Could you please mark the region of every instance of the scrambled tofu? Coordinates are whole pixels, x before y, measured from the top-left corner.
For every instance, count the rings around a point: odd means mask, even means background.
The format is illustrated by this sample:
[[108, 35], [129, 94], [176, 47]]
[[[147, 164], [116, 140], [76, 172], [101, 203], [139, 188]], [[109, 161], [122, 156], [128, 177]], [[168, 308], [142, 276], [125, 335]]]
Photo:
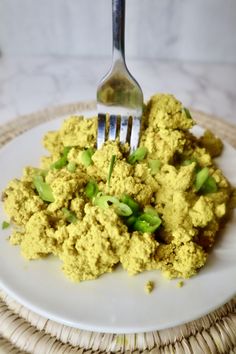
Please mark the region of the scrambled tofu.
[[232, 187], [211, 159], [221, 153], [223, 145], [212, 133], [207, 132], [199, 140], [191, 134], [190, 130], [195, 123], [188, 111], [178, 100], [171, 95], [158, 94], [152, 97], [144, 109], [139, 154], [130, 157], [128, 144], [120, 145], [118, 141], [106, 142], [100, 150], [96, 150], [96, 137], [97, 121], [96, 117], [90, 119], [74, 116], [64, 121], [60, 130], [47, 133], [43, 139], [43, 144], [50, 154], [42, 158], [40, 168], [26, 167], [20, 180], [16, 179], [9, 183], [3, 194], [5, 211], [16, 226], [10, 238], [11, 245], [19, 245], [23, 256], [30, 260], [41, 258], [53, 254], [61, 260], [64, 273], [73, 281], [82, 281], [96, 278], [105, 273], [113, 271], [119, 263], [131, 276], [147, 270], [159, 270], [169, 278], [188, 278], [196, 274], [199, 269], [205, 265], [209, 250], [214, 244], [217, 232], [224, 221], [228, 211]]
[[145, 287], [144, 288], [146, 293], [149, 294], [153, 291], [154, 287], [154, 282], [152, 281], [148, 281], [145, 285]]

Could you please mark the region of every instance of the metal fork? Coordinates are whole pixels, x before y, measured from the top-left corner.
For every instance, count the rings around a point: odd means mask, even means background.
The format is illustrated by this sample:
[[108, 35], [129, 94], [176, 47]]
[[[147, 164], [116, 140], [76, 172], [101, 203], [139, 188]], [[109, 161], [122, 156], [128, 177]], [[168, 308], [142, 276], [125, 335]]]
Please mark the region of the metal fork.
[[[111, 68], [105, 77], [101, 81], [98, 86], [97, 95], [98, 122], [97, 143], [97, 148], [100, 148], [106, 139], [115, 140], [118, 136], [121, 143], [130, 142], [130, 148], [132, 153], [138, 146], [143, 105], [143, 94], [139, 85], [129, 72], [126, 65], [125, 58], [125, 0], [112, 0], [113, 39], [113, 55]], [[106, 128], [106, 121], [110, 127]]]

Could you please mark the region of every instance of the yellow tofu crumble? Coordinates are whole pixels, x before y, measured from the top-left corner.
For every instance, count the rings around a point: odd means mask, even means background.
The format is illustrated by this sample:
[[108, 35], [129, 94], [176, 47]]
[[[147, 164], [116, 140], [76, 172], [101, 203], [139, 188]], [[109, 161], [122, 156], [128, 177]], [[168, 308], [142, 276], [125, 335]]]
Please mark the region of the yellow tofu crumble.
[[183, 281], [180, 281], [177, 283], [177, 287], [180, 288], [184, 286], [184, 282]]
[[148, 281], [145, 285], [145, 291], [148, 295], [149, 294], [153, 291], [154, 287], [154, 282], [152, 281]]
[[[212, 157], [220, 154], [223, 146], [220, 140], [208, 131], [200, 140], [191, 134], [190, 130], [195, 123], [186, 109], [174, 96], [166, 94], [157, 94], [152, 97], [144, 108], [139, 149], [130, 157], [128, 144], [122, 145], [117, 141], [108, 141], [97, 151], [96, 146], [97, 116], [87, 120], [81, 116], [72, 116], [65, 120], [58, 131], [48, 132], [43, 139], [44, 146], [49, 152], [49, 156], [43, 156], [39, 168], [29, 166], [24, 169], [22, 178], [11, 180], [3, 193], [5, 211], [15, 226], [10, 238], [10, 244], [19, 246], [24, 257], [29, 260], [42, 258], [52, 254], [61, 260], [63, 273], [73, 281], [81, 281], [98, 278], [102, 274], [113, 271], [119, 263], [131, 276], [148, 270], [159, 270], [168, 278], [188, 278], [194, 275], [205, 265], [209, 251], [214, 244], [218, 230], [224, 224], [229, 208], [232, 189], [228, 181], [214, 163]], [[147, 293], [153, 289], [153, 282], [148, 282], [145, 287]]]

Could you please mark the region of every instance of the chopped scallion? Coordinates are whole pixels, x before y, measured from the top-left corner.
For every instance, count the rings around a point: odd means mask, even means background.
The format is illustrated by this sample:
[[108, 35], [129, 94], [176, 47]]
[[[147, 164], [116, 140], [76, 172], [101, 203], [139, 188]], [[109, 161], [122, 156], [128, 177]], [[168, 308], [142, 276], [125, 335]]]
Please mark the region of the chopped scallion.
[[107, 195], [98, 195], [94, 200], [94, 205], [96, 205], [100, 207], [105, 209], [109, 207], [109, 206], [113, 204], [118, 205], [120, 203], [119, 200], [115, 197]]
[[77, 218], [74, 212], [71, 211], [66, 208], [62, 208], [62, 210], [64, 214], [66, 220], [71, 223], [75, 223], [77, 222]]
[[52, 170], [53, 168], [56, 169], [60, 169], [67, 165], [68, 162], [67, 157], [69, 152], [71, 148], [72, 147], [64, 147], [64, 148], [61, 158], [60, 158], [50, 166]]
[[209, 176], [206, 181], [203, 185], [201, 189], [201, 192], [205, 194], [212, 193], [216, 193], [218, 189], [217, 184], [213, 176]]
[[140, 147], [136, 149], [128, 158], [128, 163], [132, 164], [131, 165], [135, 164], [135, 163], [143, 160], [146, 156], [148, 151], [146, 147]]
[[53, 169], [58, 169], [58, 170], [64, 167], [65, 165], [66, 167], [67, 161], [67, 157], [63, 157], [65, 156], [62, 157], [52, 164], [51, 167]]
[[98, 193], [98, 187], [96, 182], [94, 181], [89, 181], [85, 188], [85, 193], [87, 197], [91, 199], [95, 197]]
[[148, 163], [149, 167], [151, 170], [152, 175], [154, 175], [159, 172], [161, 164], [160, 160], [156, 159], [158, 160], [149, 160]]
[[199, 191], [202, 187], [208, 178], [209, 176], [209, 169], [206, 167], [205, 167], [199, 171], [196, 175], [195, 186], [197, 191]]
[[195, 186], [197, 191], [199, 191], [204, 194], [213, 193], [217, 192], [218, 189], [216, 181], [214, 177], [209, 175], [209, 169], [206, 167], [202, 169], [196, 174]]
[[147, 206], [144, 208], [144, 212], [147, 214], [155, 216], [158, 216], [158, 214], [156, 210], [156, 209], [151, 206]]
[[161, 225], [161, 220], [158, 215], [152, 215], [147, 213], [143, 213], [137, 218], [133, 225], [133, 229], [137, 231], [151, 233], [155, 232], [157, 228]]
[[110, 207], [108, 206], [113, 206], [116, 213], [124, 218], [125, 224], [132, 230], [143, 232], [151, 233], [155, 232], [162, 222], [157, 212], [154, 208], [150, 206], [145, 208], [144, 212], [141, 212], [140, 209], [139, 204], [130, 197], [128, 195], [124, 195], [119, 199], [113, 196], [108, 195], [104, 195], [100, 192], [93, 200], [93, 204], [105, 209]]
[[118, 215], [128, 217], [126, 216], [130, 216], [132, 214], [132, 210], [127, 204], [123, 203], [119, 202], [121, 203], [116, 204], [115, 206], [115, 210]]
[[156, 225], [151, 225], [147, 222], [144, 220], [137, 219], [134, 224], [133, 227], [134, 230], [137, 231], [144, 233], [154, 233], [155, 231], [159, 226], [160, 225], [154, 226]]
[[110, 182], [112, 173], [114, 168], [116, 157], [116, 155], [112, 155], [109, 167], [108, 176], [107, 183], [108, 181], [108, 187], [110, 187]]
[[44, 181], [43, 177], [39, 175], [40, 176], [35, 176], [33, 179], [33, 183], [38, 193], [40, 198], [44, 201], [50, 202], [54, 202], [55, 199], [54, 198], [52, 190], [50, 186], [46, 183]]
[[3, 221], [2, 224], [2, 230], [7, 229], [10, 225], [10, 223], [6, 221]]
[[128, 227], [132, 227], [136, 220], [137, 220], [137, 216], [133, 215], [132, 215], [125, 220], [126, 224]]
[[188, 108], [184, 107], [183, 109], [185, 113], [187, 118], [190, 119], [192, 119], [192, 117]]
[[81, 153], [81, 161], [85, 167], [87, 167], [93, 163], [92, 158], [93, 153], [94, 155], [94, 150], [95, 149], [89, 148], [85, 150]]
[[139, 216], [140, 221], [141, 220], [143, 220], [147, 222], [151, 225], [157, 225], [158, 223], [158, 227], [161, 223], [161, 220], [158, 215], [156, 212], [156, 214], [144, 213]]
[[68, 156], [68, 154], [70, 151], [72, 147], [71, 146], [67, 146], [65, 147], [64, 147], [62, 155], [66, 157]]
[[67, 170], [72, 173], [74, 173], [76, 170], [76, 163], [71, 161], [70, 161], [67, 166]]
[[184, 160], [182, 164], [183, 166], [187, 166], [193, 164], [191, 163], [196, 163], [197, 165], [197, 160], [194, 158], [190, 158], [185, 160]]
[[123, 195], [120, 199], [122, 203], [126, 204], [134, 213], [138, 212], [139, 208], [139, 204], [135, 201], [129, 196], [127, 195]]

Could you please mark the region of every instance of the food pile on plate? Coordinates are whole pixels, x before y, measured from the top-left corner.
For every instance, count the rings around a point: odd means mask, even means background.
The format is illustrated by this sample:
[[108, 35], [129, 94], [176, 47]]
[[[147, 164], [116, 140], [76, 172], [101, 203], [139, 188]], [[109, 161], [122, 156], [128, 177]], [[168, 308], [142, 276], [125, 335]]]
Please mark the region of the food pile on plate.
[[122, 145], [117, 141], [107, 141], [100, 150], [96, 150], [97, 117], [86, 119], [75, 115], [65, 120], [58, 131], [49, 132], [44, 136], [43, 143], [50, 155], [41, 158], [40, 167], [25, 167], [22, 178], [12, 180], [3, 193], [4, 207], [14, 226], [10, 239], [11, 245], [19, 245], [23, 256], [30, 260], [46, 257], [51, 254], [61, 259], [63, 272], [73, 281], [80, 281], [97, 278], [104, 273], [112, 272], [119, 263], [131, 275], [154, 269], [160, 270], [169, 278], [188, 278], [194, 275], [206, 262], [208, 254], [215, 241], [218, 230], [225, 222], [230, 209], [231, 186], [212, 159], [221, 153], [223, 147], [221, 141], [208, 131], [199, 140], [190, 131], [194, 122], [188, 110], [173, 95], [157, 94], [150, 99], [144, 110], [139, 148], [130, 155], [129, 144]]

